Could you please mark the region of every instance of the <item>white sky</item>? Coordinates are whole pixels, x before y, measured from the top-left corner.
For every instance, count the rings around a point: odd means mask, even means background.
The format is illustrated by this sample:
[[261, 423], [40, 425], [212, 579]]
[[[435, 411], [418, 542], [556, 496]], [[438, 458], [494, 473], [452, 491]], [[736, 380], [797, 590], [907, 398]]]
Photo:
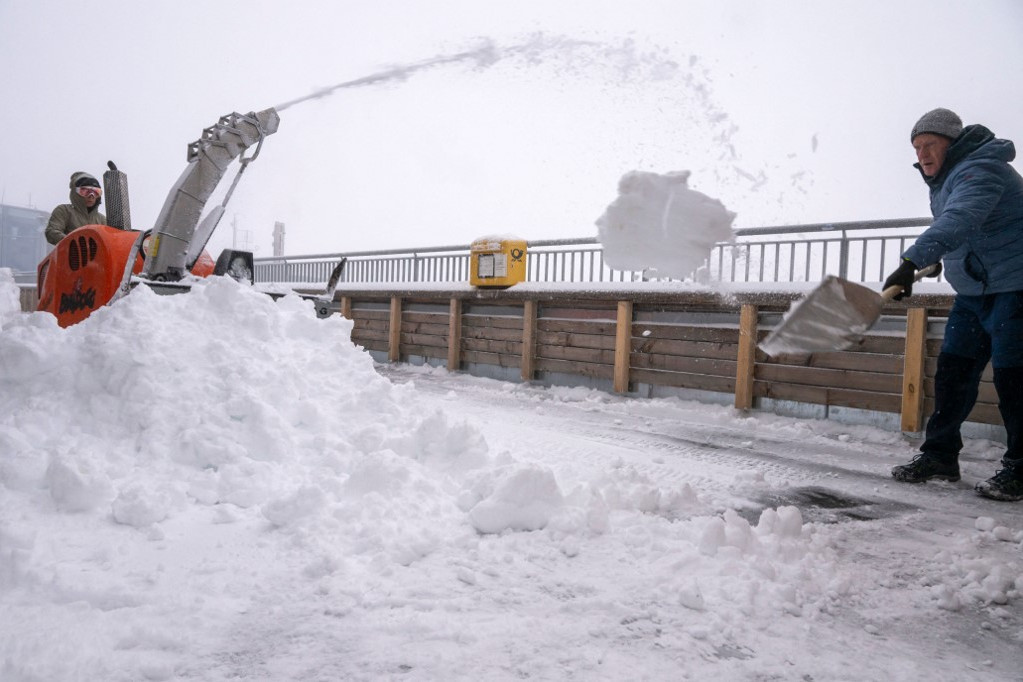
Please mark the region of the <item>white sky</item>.
[[[655, 54], [629, 73], [620, 70], [621, 49], [603, 56], [547, 50], [533, 63], [504, 58], [486, 70], [457, 65], [417, 73], [404, 82], [345, 91], [285, 110], [279, 130], [243, 179], [213, 245], [218, 249], [230, 240], [232, 219], [251, 234], [259, 255], [269, 255], [274, 220], [287, 224], [286, 251], [291, 254], [466, 243], [483, 234], [514, 233], [527, 239], [593, 236], [595, 220], [616, 194], [617, 179], [628, 170], [693, 170], [690, 187], [720, 199], [737, 214], [736, 227], [927, 215], [926, 191], [915, 170], [907, 133], [920, 113], [944, 105], [1012, 140], [1023, 132], [1023, 42], [1023, 4], [1010, 0], [873, 2], [576, 1], [495, 3], [448, 0], [437, 2], [69, 2], [0, 0], [0, 89], [6, 101], [0, 109], [0, 191], [4, 202], [49, 210], [67, 198], [67, 177], [78, 169], [100, 174], [110, 158], [129, 174], [134, 225], [149, 228], [185, 162], [185, 147], [223, 113], [264, 109], [335, 84], [398, 66], [476, 47], [487, 37], [502, 48], [522, 42], [535, 32], [620, 46], [632, 38], [636, 54]], [[669, 79], [655, 78], [669, 61], [679, 66]]]

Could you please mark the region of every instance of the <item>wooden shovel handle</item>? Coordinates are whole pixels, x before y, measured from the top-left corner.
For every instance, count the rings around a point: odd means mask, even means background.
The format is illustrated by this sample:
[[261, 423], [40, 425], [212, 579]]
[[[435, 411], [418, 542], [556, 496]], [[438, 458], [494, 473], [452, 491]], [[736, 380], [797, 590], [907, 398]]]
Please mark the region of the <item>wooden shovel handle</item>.
[[[903, 291], [903, 287], [899, 285], [894, 285], [883, 290], [880, 297], [885, 301], [890, 301], [897, 295]], [[939, 264], [934, 264], [915, 272], [914, 281], [918, 281], [925, 277], [929, 276], [937, 270]]]

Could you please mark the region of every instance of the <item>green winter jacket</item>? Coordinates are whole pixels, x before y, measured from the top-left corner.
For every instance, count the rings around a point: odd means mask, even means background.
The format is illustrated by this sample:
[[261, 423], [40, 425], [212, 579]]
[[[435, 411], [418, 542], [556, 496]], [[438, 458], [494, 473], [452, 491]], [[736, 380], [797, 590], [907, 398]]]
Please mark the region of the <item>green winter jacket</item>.
[[90, 209], [86, 206], [85, 199], [76, 192], [75, 184], [80, 178], [93, 176], [83, 172], [76, 172], [71, 176], [70, 185], [70, 204], [63, 204], [56, 207], [51, 214], [45, 232], [46, 239], [51, 244], [56, 244], [65, 236], [73, 230], [85, 225], [106, 224], [106, 216], [98, 210], [103, 197]]

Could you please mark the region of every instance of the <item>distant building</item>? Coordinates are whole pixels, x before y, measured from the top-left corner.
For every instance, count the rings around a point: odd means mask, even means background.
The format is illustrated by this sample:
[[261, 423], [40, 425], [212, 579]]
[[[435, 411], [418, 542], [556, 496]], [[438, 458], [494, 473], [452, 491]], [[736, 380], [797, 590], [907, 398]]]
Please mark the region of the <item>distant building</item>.
[[30, 273], [33, 282], [37, 265], [49, 251], [51, 247], [45, 239], [44, 230], [50, 213], [34, 209], [0, 204], [0, 267], [12, 269], [16, 275], [20, 273]]

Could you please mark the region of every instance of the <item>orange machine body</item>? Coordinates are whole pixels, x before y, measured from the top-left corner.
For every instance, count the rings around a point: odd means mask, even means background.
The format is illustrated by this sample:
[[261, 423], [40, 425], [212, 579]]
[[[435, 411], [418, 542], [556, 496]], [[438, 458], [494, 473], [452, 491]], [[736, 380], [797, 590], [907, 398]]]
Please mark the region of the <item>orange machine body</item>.
[[[37, 267], [39, 299], [37, 310], [50, 312], [55, 315], [61, 327], [67, 327], [83, 320], [95, 310], [109, 302], [118, 291], [131, 250], [140, 233], [132, 230], [123, 230], [104, 225], [87, 225], [75, 230], [62, 239]], [[213, 274], [215, 264], [205, 250], [191, 270], [194, 275], [204, 277]], [[140, 251], [131, 272], [138, 274], [143, 270], [144, 254]]]

